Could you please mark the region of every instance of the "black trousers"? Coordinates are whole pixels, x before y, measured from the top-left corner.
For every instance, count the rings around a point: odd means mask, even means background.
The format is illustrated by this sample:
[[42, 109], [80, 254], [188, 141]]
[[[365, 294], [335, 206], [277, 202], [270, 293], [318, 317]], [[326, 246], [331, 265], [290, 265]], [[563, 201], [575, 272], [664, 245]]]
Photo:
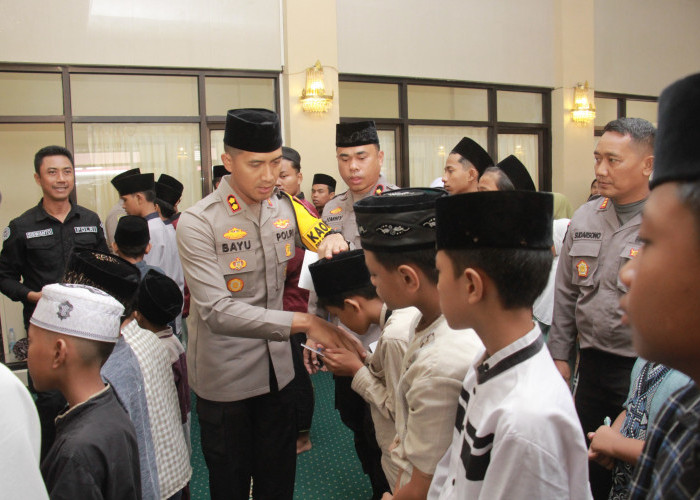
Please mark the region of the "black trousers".
[[353, 432], [355, 448], [364, 472], [369, 476], [373, 492], [373, 498], [380, 499], [384, 492], [391, 492], [381, 465], [381, 450], [377, 443], [369, 406], [351, 387], [352, 377], [346, 377], [334, 376], [335, 386], [335, 407], [339, 411], [342, 422]]
[[[636, 358], [619, 356], [594, 349], [590, 348], [580, 350], [580, 356], [578, 374], [578, 382], [575, 394], [575, 404], [584, 434], [595, 431], [603, 422], [606, 416], [613, 421], [618, 416], [627, 397], [630, 385], [630, 376]], [[589, 464], [589, 478], [593, 495], [596, 500], [608, 498], [612, 484], [612, 472], [592, 461]]]
[[290, 337], [295, 376], [289, 385], [295, 394], [295, 405], [297, 428], [298, 433], [310, 431], [312, 422], [315, 403], [314, 394], [314, 390], [309, 373], [307, 371], [303, 361], [303, 349], [300, 345], [306, 341], [306, 335], [303, 333], [296, 333]]
[[202, 449], [209, 472], [209, 485], [212, 500], [248, 500], [251, 477], [253, 481], [253, 497], [257, 500], [284, 500], [293, 498], [296, 463], [296, 427], [294, 394], [289, 385], [281, 390], [240, 401], [222, 403], [197, 398], [197, 409], [201, 430]]

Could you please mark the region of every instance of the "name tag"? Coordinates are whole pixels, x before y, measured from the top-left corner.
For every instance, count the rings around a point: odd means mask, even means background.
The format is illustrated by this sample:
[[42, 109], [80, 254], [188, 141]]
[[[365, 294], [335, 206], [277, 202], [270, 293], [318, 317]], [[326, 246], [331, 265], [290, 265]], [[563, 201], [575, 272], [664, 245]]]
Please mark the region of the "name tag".
[[95, 226], [75, 226], [74, 229], [75, 233], [79, 234], [82, 233], [97, 233], [97, 227]]
[[47, 228], [49, 229], [40, 230], [36, 231], [28, 232], [25, 235], [27, 239], [50, 236], [54, 234], [52, 228]]

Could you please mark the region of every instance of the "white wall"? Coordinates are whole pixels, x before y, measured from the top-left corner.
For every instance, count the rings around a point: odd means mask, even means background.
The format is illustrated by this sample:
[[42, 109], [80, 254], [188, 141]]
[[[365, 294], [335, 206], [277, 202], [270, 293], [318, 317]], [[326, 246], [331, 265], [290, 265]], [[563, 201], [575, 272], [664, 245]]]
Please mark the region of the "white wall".
[[667, 85], [684, 76], [700, 71], [700, 2], [696, 0], [595, 0], [595, 78], [597, 90], [648, 95], [658, 95]]
[[48, 0], [3, 0], [0, 4], [0, 61], [100, 65], [115, 65], [280, 70], [282, 64], [281, 53], [280, 0], [78, 0], [58, 1]]
[[442, 0], [429, 2], [424, 0], [337, 0], [338, 44], [339, 70], [344, 73], [353, 73], [451, 79], [500, 83], [516, 83], [524, 85], [555, 86], [554, 74], [555, 0], [502, 0], [494, 1], [472, 0]]

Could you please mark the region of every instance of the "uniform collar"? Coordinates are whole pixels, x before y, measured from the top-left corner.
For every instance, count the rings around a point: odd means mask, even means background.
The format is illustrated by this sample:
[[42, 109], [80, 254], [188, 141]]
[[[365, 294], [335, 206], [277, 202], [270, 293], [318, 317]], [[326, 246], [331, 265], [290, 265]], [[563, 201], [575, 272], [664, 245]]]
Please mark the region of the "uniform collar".
[[[35, 220], [38, 222], [42, 220], [49, 219], [57, 220], [46, 211], [43, 206], [43, 196], [38, 203], [37, 208], [38, 209]], [[69, 199], [69, 201], [71, 208], [69, 212], [63, 222], [64, 223], [77, 214], [76, 207]]]
[[529, 359], [541, 351], [544, 345], [544, 341], [539, 328], [535, 323], [534, 328], [527, 334], [484, 360], [476, 367], [477, 373], [477, 383], [482, 384], [513, 367]]
[[146, 221], [150, 221], [151, 220], [159, 217], [158, 213], [157, 212], [153, 212], [143, 217]]

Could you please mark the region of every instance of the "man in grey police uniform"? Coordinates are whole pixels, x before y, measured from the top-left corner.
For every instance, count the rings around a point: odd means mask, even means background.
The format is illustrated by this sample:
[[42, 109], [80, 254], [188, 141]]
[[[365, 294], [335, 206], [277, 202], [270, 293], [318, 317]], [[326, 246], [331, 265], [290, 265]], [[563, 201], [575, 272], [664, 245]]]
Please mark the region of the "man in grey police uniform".
[[222, 160], [230, 175], [223, 178], [218, 188], [181, 215], [177, 230], [177, 242], [191, 296], [190, 323], [187, 359], [190, 385], [196, 394], [203, 450], [209, 473], [211, 498], [247, 499], [252, 476], [255, 499], [292, 499], [296, 460], [296, 434], [293, 395], [288, 386], [294, 375], [289, 338], [291, 332], [303, 332], [319, 342], [353, 347], [335, 326], [310, 314], [282, 311], [286, 265], [302, 242], [326, 257], [348, 248], [346, 242], [303, 208], [299, 212], [291, 197], [274, 189], [282, 159], [280, 122], [276, 112], [258, 109], [240, 109], [228, 111], [224, 140], [225, 148]]
[[[632, 343], [630, 327], [621, 321], [622, 313], [618, 302], [626, 290], [618, 276], [621, 267], [630, 259], [636, 256], [641, 246], [638, 237], [642, 209], [649, 194], [649, 179], [652, 172], [655, 129], [648, 121], [637, 118], [621, 118], [607, 124], [595, 150], [595, 171], [602, 197], [586, 202], [573, 216], [560, 254], [556, 277], [552, 326], [548, 345], [557, 367], [567, 381], [571, 378], [569, 360], [578, 334], [581, 349], [575, 398], [577, 411], [584, 433], [595, 431], [607, 416], [617, 415], [627, 396], [631, 372], [636, 356]], [[611, 472], [592, 461], [589, 466], [591, 487], [595, 498], [607, 498], [611, 487]]]
[[[325, 205], [322, 218], [332, 229], [340, 232], [346, 240], [354, 244], [355, 248], [361, 248], [360, 236], [357, 226], [353, 204], [369, 196], [380, 195], [386, 191], [399, 188], [389, 183], [381, 173], [384, 156], [384, 152], [380, 150], [379, 139], [374, 121], [359, 121], [361, 122], [341, 123], [336, 126], [336, 154], [340, 176], [348, 186], [348, 190], [336, 196]], [[364, 471], [370, 478], [375, 498], [381, 498], [384, 491], [389, 491], [381, 464], [381, 450], [376, 441], [367, 403], [351, 388], [352, 378], [335, 376], [335, 403], [344, 424], [353, 431], [356, 450]], [[377, 325], [373, 325], [366, 334], [358, 337], [366, 348], [378, 339], [381, 332]]]

